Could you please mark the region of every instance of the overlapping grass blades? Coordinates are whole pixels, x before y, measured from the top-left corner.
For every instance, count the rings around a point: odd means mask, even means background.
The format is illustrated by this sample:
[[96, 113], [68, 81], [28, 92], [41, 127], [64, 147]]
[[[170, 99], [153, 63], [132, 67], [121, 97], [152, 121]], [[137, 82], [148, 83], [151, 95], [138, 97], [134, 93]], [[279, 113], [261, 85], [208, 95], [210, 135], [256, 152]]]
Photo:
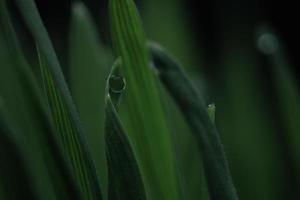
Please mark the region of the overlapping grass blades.
[[85, 6], [81, 3], [75, 3], [72, 8], [72, 17], [69, 38], [70, 76], [70, 82], [71, 92], [86, 131], [87, 140], [90, 147], [92, 156], [95, 160], [95, 164], [99, 174], [99, 178], [103, 192], [103, 195], [106, 196], [107, 185], [106, 164], [104, 144], [104, 101], [106, 80], [109, 72], [109, 66], [111, 66], [110, 53], [104, 46], [100, 40], [95, 26]]
[[143, 31], [141, 22], [134, 4], [132, 0], [110, 0], [109, 8], [110, 14], [112, 38], [116, 55], [121, 57], [123, 66], [122, 68], [127, 85], [126, 93], [124, 96], [124, 103], [126, 106], [126, 116], [127, 120], [124, 124], [133, 146], [134, 151], [141, 169], [142, 176], [144, 182], [148, 199], [170, 199], [174, 200], [179, 199], [179, 192], [176, 174], [174, 167], [174, 163], [171, 143], [169, 134], [163, 112], [157, 87], [152, 73], [149, 67], [149, 57], [146, 48], [145, 36]]
[[43, 55], [42, 56], [38, 49], [41, 71], [44, 83], [45, 91], [51, 112], [54, 124], [59, 132], [59, 138], [62, 145], [70, 163], [72, 167], [72, 170], [75, 175], [76, 180], [78, 181], [85, 199], [101, 199], [102, 197], [97, 184], [92, 181], [97, 178], [92, 176], [96, 174], [91, 174], [91, 168], [87, 165], [86, 161], [87, 157], [85, 157], [87, 153], [83, 151], [81, 142], [74, 127], [74, 122], [71, 121], [70, 117], [66, 108], [63, 100], [56, 88], [54, 82], [45, 62]]
[[101, 199], [101, 193], [94, 166], [84, 137], [84, 133], [77, 113], [63, 75], [58, 61], [46, 30], [43, 25], [36, 7], [33, 1], [29, 0], [16, 0], [16, 3], [28, 28], [36, 41], [39, 48], [40, 49], [41, 67], [43, 73], [45, 88], [53, 118], [54, 123], [59, 131], [59, 135], [65, 151], [68, 156], [70, 162], [74, 173], [76, 174], [76, 178], [79, 182], [81, 191], [86, 199]]
[[[24, 143], [23, 155], [32, 155], [25, 159], [30, 163], [28, 167], [33, 177], [31, 180], [31, 186], [37, 188], [38, 197], [44, 192], [50, 197], [53, 193], [51, 183], [48, 178], [46, 168], [43, 162], [42, 154], [43, 148], [38, 144], [40, 142], [36, 136], [40, 129], [38, 125], [32, 117], [34, 113], [31, 102], [32, 98], [26, 91], [27, 89], [21, 80], [20, 81], [19, 73], [16, 62], [15, 62], [18, 58], [8, 52], [8, 47], [2, 37], [2, 33], [0, 30], [0, 64], [1, 68], [0, 79], [0, 93], [3, 100], [5, 108], [5, 112], [4, 115], [9, 118], [9, 122], [14, 121], [11, 126], [18, 131], [15, 135], [22, 145]], [[3, 154], [9, 153], [4, 150]]]
[[117, 69], [120, 63], [116, 63], [108, 80], [107, 85], [107, 89], [105, 114], [105, 134], [106, 150], [108, 165], [109, 186], [108, 197], [109, 200], [146, 200], [146, 195], [142, 179], [136, 159], [133, 152], [127, 135], [125, 132], [117, 113], [118, 102], [121, 94], [123, 92], [125, 85], [124, 79], [117, 73], [113, 73], [119, 70]]
[[[78, 199], [79, 197], [76, 183], [73, 180], [61, 151], [55, 138], [52, 127], [40, 97], [41, 93], [37, 86], [37, 82], [19, 46], [4, 0], [0, 0], [1, 30], [0, 38], [1, 48], [0, 47], [1, 55], [0, 62], [1, 68], [1, 83], [0, 92], [4, 99], [6, 108], [5, 117], [10, 116], [11, 121], [14, 121], [13, 126], [17, 133], [13, 136], [18, 139], [24, 160], [28, 161], [29, 174], [23, 174], [23, 176], [31, 176], [31, 185], [36, 189], [35, 193], [39, 196], [47, 195], [45, 199], [52, 198], [52, 194], [65, 199]], [[25, 159], [25, 154], [30, 156]], [[15, 187], [23, 187], [16, 184]], [[21, 171], [22, 166], [19, 166]]]
[[[160, 89], [161, 100], [165, 111], [169, 129], [171, 133], [172, 141], [174, 146], [176, 158], [175, 162], [178, 173], [180, 187], [182, 192], [182, 199], [196, 200], [200, 199], [203, 200], [207, 200], [209, 196], [206, 184], [205, 173], [204, 174], [201, 152], [195, 139], [180, 109], [176, 103], [171, 95], [160, 81], [159, 87]], [[159, 73], [156, 69], [154, 73]], [[157, 78], [159, 82], [159, 78], [157, 77]]]
[[156, 45], [150, 44], [150, 48], [155, 67], [159, 70], [159, 77], [173, 97], [182, 111], [182, 113], [185, 117], [196, 138], [202, 153], [204, 168], [206, 173], [209, 191], [212, 199], [227, 199], [229, 200], [238, 199], [227, 164], [225, 154], [217, 131], [211, 119], [208, 114], [206, 107], [201, 96], [188, 79], [179, 66], [170, 55], [169, 55], [161, 48]]

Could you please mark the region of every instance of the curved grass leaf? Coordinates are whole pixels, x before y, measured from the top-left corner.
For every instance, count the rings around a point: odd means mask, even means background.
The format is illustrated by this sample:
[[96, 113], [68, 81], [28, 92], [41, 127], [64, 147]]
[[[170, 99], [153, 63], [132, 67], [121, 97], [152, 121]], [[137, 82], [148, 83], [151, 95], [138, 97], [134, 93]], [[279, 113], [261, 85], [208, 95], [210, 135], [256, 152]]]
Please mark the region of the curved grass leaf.
[[[51, 198], [50, 192], [52, 187], [47, 184], [52, 181], [53, 188], [56, 190], [56, 196], [66, 199], [79, 199], [79, 195], [76, 184], [73, 180], [61, 151], [54, 137], [53, 129], [47, 116], [42, 102], [40, 98], [40, 91], [38, 87], [35, 78], [32, 74], [28, 65], [20, 48], [6, 8], [5, 1], [0, 0], [0, 9], [2, 26], [5, 40], [7, 42], [8, 58], [7, 62], [2, 63], [3, 68], [0, 70], [5, 74], [5, 78], [1, 76], [1, 80], [6, 78], [7, 80], [1, 89], [1, 94], [5, 94], [6, 105], [9, 112], [5, 114], [11, 115], [17, 123], [15, 126], [19, 128], [17, 136], [22, 142], [26, 144], [24, 148], [30, 156], [25, 159], [31, 160], [31, 169], [34, 173], [36, 181], [43, 183], [38, 183], [39, 193], [48, 196], [44, 198]], [[46, 168], [43, 173], [47, 170], [47, 173], [51, 174], [50, 176], [40, 173], [40, 170]], [[46, 164], [40, 162], [47, 162], [47, 167], [43, 166]], [[17, 100], [22, 99], [22, 104]], [[0, 43], [5, 41], [0, 40]]]
[[32, 93], [25, 80], [21, 78], [24, 74], [19, 71], [19, 65], [18, 61], [19, 57], [15, 55], [11, 51], [11, 47], [7, 44], [8, 40], [2, 35], [1, 26], [0, 31], [0, 64], [1, 68], [0, 79], [0, 93], [5, 103], [5, 115], [7, 116], [15, 122], [13, 127], [18, 129], [16, 136], [21, 142], [25, 144], [24, 151], [26, 150], [25, 155], [31, 155], [26, 158], [30, 164], [30, 169], [33, 174], [32, 185], [37, 188], [39, 197], [43, 194], [48, 196], [44, 199], [49, 199], [53, 198], [54, 193], [52, 185], [47, 173], [46, 165], [43, 161], [42, 152], [44, 149], [39, 143], [40, 136], [38, 123], [34, 117], [35, 115], [36, 107], [32, 107], [34, 93]]
[[71, 26], [69, 34], [70, 64], [70, 84], [72, 96], [77, 107], [82, 120], [83, 125], [86, 129], [86, 138], [91, 150], [92, 155], [95, 160], [95, 164], [101, 178], [100, 181], [103, 192], [103, 196], [106, 196], [107, 186], [107, 171], [104, 144], [104, 116], [105, 94], [105, 89], [106, 81], [109, 71], [108, 66], [111, 66], [110, 53], [103, 45], [98, 36], [96, 28], [85, 6], [81, 3], [75, 3], [72, 8], [72, 17]]
[[161, 99], [165, 111], [169, 129], [171, 133], [173, 143], [175, 148], [176, 162], [176, 166], [178, 171], [179, 177], [179, 183], [182, 190], [182, 199], [195, 200], [202, 199], [200, 200], [205, 200], [209, 199], [202, 159], [201, 152], [195, 139], [184, 117], [181, 113], [181, 111], [172, 97], [162, 83], [159, 84], [160, 88]]
[[231, 177], [223, 148], [217, 131], [212, 121], [209, 116], [203, 100], [201, 96], [188, 79], [180, 67], [171, 56], [167, 54], [164, 50], [156, 45], [151, 45], [150, 48], [154, 63], [159, 72], [159, 77], [173, 97], [177, 103], [186, 119], [196, 138], [202, 153], [204, 167], [206, 174], [210, 195], [212, 199], [218, 199], [231, 200], [238, 199]]
[[[6, 67], [13, 69], [12, 75], [16, 80], [11, 80], [10, 84], [5, 84], [4, 88], [12, 84], [18, 85], [21, 87], [11, 88], [16, 94], [12, 92], [7, 93], [7, 102], [9, 102], [9, 114], [15, 115], [11, 111], [11, 107], [18, 107], [16, 115], [18, 116], [25, 117], [21, 114], [22, 106], [25, 107], [24, 113], [26, 111], [28, 121], [25, 124], [32, 128], [29, 130], [25, 127], [19, 125], [21, 124], [15, 125], [23, 131], [18, 133], [18, 137], [28, 137], [30, 141], [35, 141], [37, 145], [31, 145], [27, 144], [26, 147], [32, 158], [38, 160], [38, 159], [33, 152], [40, 152], [31, 148], [34, 146], [40, 150], [42, 149], [43, 160], [47, 165], [47, 170], [50, 175], [49, 181], [50, 179], [56, 192], [57, 198], [72, 199], [80, 199], [81, 195], [79, 193], [77, 185], [74, 181], [64, 157], [55, 137], [53, 129], [48, 116], [47, 116], [43, 102], [41, 100], [41, 92], [37, 86], [37, 82], [31, 71], [31, 70], [19, 46], [14, 29], [10, 20], [8, 12], [6, 8], [5, 1], [1, 0], [0, 3], [1, 21], [3, 26], [3, 31], [8, 47], [8, 53], [11, 58], [12, 63], [6, 63]], [[23, 98], [22, 104], [13, 99]], [[41, 175], [35, 171], [40, 180]], [[49, 186], [45, 186], [44, 189], [49, 190]], [[47, 195], [43, 189], [42, 191], [43, 195]], [[26, 133], [26, 131], [30, 132], [31, 134]], [[38, 163], [32, 162], [33, 165]], [[2, 68], [2, 72], [4, 72], [4, 68]], [[23, 117], [20, 121], [24, 121]], [[35, 167], [41, 168], [39, 165]], [[42, 181], [46, 182], [49, 180], [44, 180]]]
[[78, 181], [85, 199], [101, 199], [102, 197], [99, 190], [98, 185], [93, 182], [94, 177], [90, 177], [95, 174], [93, 174], [87, 163], [86, 152], [83, 151], [81, 142], [74, 127], [74, 123], [68, 114], [67, 109], [62, 98], [59, 94], [56, 88], [50, 72], [49, 72], [43, 57], [38, 50], [40, 63], [41, 71], [43, 77], [45, 90], [47, 98], [51, 112], [54, 124], [59, 132], [60, 141], [68, 158], [69, 163], [72, 165], [72, 170], [75, 175], [76, 180]]
[[[114, 73], [109, 76], [108, 85], [108, 93], [106, 97], [105, 120], [105, 134], [106, 150], [108, 166], [109, 183], [108, 200], [146, 200], [146, 195], [143, 182], [141, 176], [138, 165], [133, 152], [131, 146], [117, 113], [116, 108], [121, 94], [124, 89], [125, 83], [122, 77]], [[115, 97], [113, 101], [111, 98], [111, 95]], [[114, 67], [112, 71], [116, 70]]]
[[128, 120], [124, 124], [132, 145], [140, 167], [148, 199], [170, 199], [175, 200], [179, 199], [179, 190], [173, 156], [173, 150], [167, 126], [154, 76], [149, 67], [149, 57], [146, 48], [145, 37], [137, 10], [132, 0], [110, 0], [109, 6], [112, 38], [116, 55], [122, 59], [122, 69], [126, 81], [127, 89], [124, 98], [124, 103], [126, 111], [122, 120]]
[[124, 132], [123, 128], [117, 114], [110, 97], [107, 97], [106, 104], [106, 132], [105, 136], [108, 167], [109, 182], [108, 199], [111, 200], [146, 200], [146, 195], [140, 173], [138, 168], [137, 161], [136, 161], [128, 139]]
[[[41, 52], [40, 55], [45, 57], [45, 61], [42, 62], [43, 75], [45, 79], [45, 86], [49, 99], [49, 103], [56, 106], [51, 108], [54, 122], [60, 133], [59, 136], [62, 142], [68, 156], [77, 180], [78, 180], [85, 199], [102, 199], [99, 184], [97, 178], [97, 174], [86, 143], [83, 130], [80, 124], [79, 118], [71, 97], [56, 55], [45, 28], [38, 13], [36, 6], [32, 0], [16, 0], [16, 3], [31, 33], [35, 39]], [[55, 100], [53, 97], [59, 98]], [[69, 136], [66, 138], [63, 136]]]

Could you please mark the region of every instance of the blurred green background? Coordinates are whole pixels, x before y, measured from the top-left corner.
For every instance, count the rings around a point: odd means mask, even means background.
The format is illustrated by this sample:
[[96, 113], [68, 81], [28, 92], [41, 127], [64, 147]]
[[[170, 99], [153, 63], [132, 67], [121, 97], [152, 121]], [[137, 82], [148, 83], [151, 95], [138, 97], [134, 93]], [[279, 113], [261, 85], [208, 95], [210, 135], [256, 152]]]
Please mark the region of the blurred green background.
[[[157, 42], [164, 46], [177, 57], [195, 83], [205, 96], [207, 104], [214, 102], [217, 108], [216, 121], [227, 155], [234, 182], [238, 192], [240, 199], [253, 200], [297, 199], [300, 195], [300, 131], [299, 62], [298, 58], [299, 34], [296, 5], [292, 0], [279, 2], [268, 0], [219, 0], [203, 1], [181, 0], [140, 0], [136, 2], [140, 10], [148, 38]], [[36, 0], [42, 18], [50, 35], [68, 81], [70, 81], [69, 34], [71, 19], [71, 4], [77, 1], [65, 0]], [[196, 146], [192, 138], [180, 136], [180, 131], [188, 131], [184, 125], [176, 127], [170, 119], [170, 123], [173, 128], [179, 163], [179, 168], [184, 168], [185, 173], [183, 183], [186, 189], [185, 193], [191, 193], [190, 199], [196, 199], [204, 193], [198, 189], [202, 182], [202, 167]], [[112, 46], [109, 35], [107, 1], [99, 0], [87, 0], [83, 1], [88, 8], [97, 26], [99, 34], [107, 47]], [[33, 66], [37, 66], [34, 48], [34, 43], [28, 32], [19, 18], [17, 10], [11, 5], [15, 15], [15, 21], [18, 35], [21, 41], [27, 57]], [[181, 117], [173, 104], [168, 112], [175, 118]]]

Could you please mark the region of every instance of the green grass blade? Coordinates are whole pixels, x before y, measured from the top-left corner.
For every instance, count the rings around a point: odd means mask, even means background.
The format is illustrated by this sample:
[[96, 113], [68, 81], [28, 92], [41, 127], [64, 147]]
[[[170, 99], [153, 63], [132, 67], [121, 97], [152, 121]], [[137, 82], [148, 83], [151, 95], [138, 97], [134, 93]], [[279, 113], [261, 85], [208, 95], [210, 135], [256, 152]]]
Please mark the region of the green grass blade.
[[[73, 139], [75, 140], [76, 148], [77, 152], [76, 156], [81, 157], [76, 165], [74, 160], [73, 164], [74, 169], [79, 172], [80, 176], [80, 181], [82, 188], [84, 188], [85, 193], [88, 199], [90, 198], [101, 199], [101, 194], [99, 184], [97, 178], [96, 171], [88, 150], [87, 144], [85, 143], [83, 130], [80, 124], [80, 121], [71, 97], [59, 64], [52, 45], [48, 37], [47, 31], [45, 29], [43, 25], [36, 7], [33, 1], [29, 0], [17, 0], [17, 5], [29, 29], [36, 40], [39, 47], [41, 51], [41, 54], [45, 56], [45, 64], [47, 64], [44, 72], [49, 72], [43, 75], [48, 75], [48, 80], [52, 80], [57, 93], [63, 103], [64, 112], [67, 117], [67, 121], [69, 126], [69, 131], [71, 131]], [[74, 167], [74, 166], [79, 164], [82, 166], [79, 168]], [[79, 178], [79, 175], [76, 177]]]
[[171, 56], [167, 54], [164, 50], [156, 45], [151, 45], [151, 52], [155, 66], [159, 71], [159, 77], [173, 97], [177, 103], [191, 128], [202, 152], [203, 162], [211, 198], [214, 199], [227, 199], [229, 200], [238, 199], [231, 177], [223, 148], [217, 131], [208, 114], [207, 109], [201, 96], [186, 76], [180, 67]]
[[[10, 81], [3, 85], [7, 88], [13, 84], [21, 86], [19, 87], [9, 87], [10, 91], [6, 92], [1, 88], [2, 94], [6, 94], [6, 99], [8, 103], [9, 114], [14, 115], [12, 107], [17, 107], [16, 112], [16, 116], [21, 116], [21, 121], [24, 121], [24, 116], [29, 120], [25, 124], [33, 129], [29, 130], [21, 124], [16, 125], [22, 132], [19, 131], [19, 137], [24, 135], [27, 138], [33, 137], [35, 139], [29, 139], [38, 143], [37, 148], [42, 151], [43, 161], [47, 163], [48, 173], [51, 174], [49, 180], [51, 180], [54, 188], [55, 188], [57, 197], [67, 199], [80, 199], [80, 195], [78, 191], [76, 183], [70, 173], [69, 167], [66, 163], [65, 159], [54, 135], [53, 129], [48, 116], [47, 116], [43, 102], [41, 100], [41, 92], [37, 86], [37, 82], [31, 71], [30, 67], [25, 59], [18, 43], [14, 29], [10, 20], [8, 12], [6, 8], [5, 1], [1, 0], [0, 2], [1, 24], [3, 29], [4, 37], [8, 47], [8, 57], [10, 57], [11, 62], [2, 63], [3, 65], [2, 71]], [[27, 145], [28, 152], [32, 152], [36, 151], [31, 147], [35, 145]], [[27, 116], [22, 115], [22, 106], [26, 108], [24, 110]], [[5, 68], [10, 68], [11, 72], [5, 73]], [[21, 104], [16, 100], [21, 98], [23, 100]], [[29, 154], [34, 158], [34, 153]], [[7, 74], [11, 74], [14, 78], [12, 78]], [[31, 132], [31, 134], [26, 133], [26, 131]], [[36, 176], [40, 176], [38, 172]], [[47, 195], [44, 192], [43, 195]]]
[[68, 114], [67, 109], [62, 98], [59, 94], [43, 57], [38, 49], [41, 71], [44, 82], [45, 91], [51, 112], [54, 124], [59, 132], [60, 141], [68, 158], [68, 160], [72, 167], [72, 171], [75, 175], [76, 180], [79, 182], [80, 187], [85, 199], [101, 199], [101, 195], [98, 187], [98, 183], [93, 180], [97, 177], [92, 177], [94, 174], [87, 161], [87, 154], [82, 147], [83, 147], [82, 142], [78, 136], [78, 133], [74, 127], [74, 123]]
[[176, 171], [174, 166], [173, 151], [167, 125], [160, 100], [159, 93], [155, 81], [154, 76], [149, 67], [149, 57], [146, 48], [145, 37], [137, 10], [132, 0], [110, 0], [110, 6], [109, 4], [112, 38], [116, 55], [121, 57], [123, 66], [124, 76], [126, 80], [127, 89], [124, 98], [124, 103], [126, 107], [126, 115], [122, 120], [127, 119], [126, 123], [124, 123], [126, 130], [129, 136], [140, 167], [148, 198], [151, 199], [170, 199], [174, 200], [179, 199], [179, 192]]
[[[120, 76], [113, 73], [109, 78], [108, 85], [108, 90], [109, 92], [106, 97], [105, 120], [105, 134], [106, 150], [108, 166], [109, 182], [108, 200], [146, 200], [146, 195], [143, 182], [141, 176], [138, 165], [129, 141], [116, 111], [117, 107], [115, 107], [118, 103], [121, 94], [124, 89], [125, 84], [124, 79]], [[114, 101], [112, 101], [111, 96], [115, 96]]]
[[105, 136], [107, 157], [108, 161], [109, 186], [108, 199], [111, 200], [146, 200], [146, 195], [141, 176], [138, 168], [137, 161], [136, 161], [128, 139], [118, 118], [117, 114], [110, 97], [107, 97], [106, 108], [106, 132]]
[[171, 133], [173, 143], [175, 148], [176, 160], [176, 165], [178, 172], [179, 176], [180, 186], [182, 189], [182, 195], [183, 199], [196, 200], [200, 199], [205, 200], [209, 199], [209, 198], [203, 165], [202, 159], [201, 152], [195, 139], [185, 119], [176, 103], [172, 97], [166, 89], [162, 83], [160, 83], [161, 99], [165, 111], [169, 129]]
[[[71, 97], [56, 55], [46, 30], [42, 22], [35, 4], [32, 0], [16, 0], [16, 3], [22, 16], [30, 31], [36, 41], [41, 53], [39, 54], [45, 57], [45, 61], [42, 62], [43, 75], [44, 75], [47, 91], [51, 93], [47, 93], [54, 95], [59, 99], [60, 104], [55, 105], [61, 107], [51, 107], [54, 119], [59, 119], [63, 121], [54, 120], [57, 128], [60, 132], [61, 140], [66, 130], [69, 134], [65, 134], [70, 137], [64, 143], [64, 148], [70, 150], [68, 153], [69, 159], [73, 156], [77, 160], [70, 159], [74, 172], [77, 172], [76, 177], [84, 194], [86, 199], [101, 199], [101, 193], [94, 164], [92, 160], [84, 137], [84, 132], [80, 124], [79, 118]], [[69, 142], [72, 143], [71, 149], [67, 147]], [[53, 105], [55, 102], [51, 102], [49, 98], [49, 102]], [[52, 87], [47, 84], [52, 82]], [[62, 117], [62, 116], [66, 118], [54, 118], [57, 117]], [[61, 115], [56, 111], [60, 111], [62, 115]], [[62, 126], [58, 123], [63, 123]], [[51, 87], [54, 90], [50, 90]]]
[[104, 138], [104, 121], [105, 89], [106, 81], [111, 63], [110, 59], [111, 57], [110, 52], [107, 50], [99, 39], [96, 28], [85, 6], [81, 3], [75, 3], [72, 8], [72, 17], [71, 26], [69, 34], [70, 64], [70, 82], [71, 92], [86, 131], [87, 141], [90, 147], [92, 156], [95, 160], [95, 164], [99, 174], [101, 186], [103, 190], [104, 196], [106, 196], [107, 186], [106, 164]]

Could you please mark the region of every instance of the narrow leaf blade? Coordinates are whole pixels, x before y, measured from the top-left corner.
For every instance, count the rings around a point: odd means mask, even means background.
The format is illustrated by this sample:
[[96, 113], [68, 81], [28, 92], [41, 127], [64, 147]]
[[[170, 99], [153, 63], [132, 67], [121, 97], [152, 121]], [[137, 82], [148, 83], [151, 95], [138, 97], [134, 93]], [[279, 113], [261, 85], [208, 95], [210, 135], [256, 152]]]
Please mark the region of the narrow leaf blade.
[[150, 50], [153, 57], [154, 65], [159, 71], [159, 77], [181, 109], [197, 141], [202, 153], [204, 168], [206, 173], [209, 191], [212, 199], [227, 199], [229, 200], [238, 199], [229, 170], [224, 150], [217, 131], [213, 123], [208, 114], [207, 109], [201, 96], [184, 73], [181, 68], [166, 51], [156, 45], [151, 45]]
[[69, 155], [68, 160], [71, 165], [77, 181], [78, 181], [85, 198], [94, 199], [101, 198], [101, 195], [97, 194], [97, 190], [99, 189], [93, 182], [93, 178], [89, 167], [86, 160], [86, 155], [82, 148], [81, 142], [74, 127], [74, 123], [68, 114], [68, 112], [64, 103], [55, 86], [54, 82], [45, 62], [42, 55], [39, 52], [39, 56], [41, 71], [44, 82], [45, 91], [51, 112], [54, 123], [57, 128], [59, 132], [59, 137], [61, 144], [63, 147], [66, 155]]
[[107, 82], [107, 89], [105, 113], [105, 132], [106, 152], [108, 165], [109, 183], [108, 200], [146, 200], [146, 195], [144, 186], [137, 162], [131, 146], [130, 142], [118, 116], [117, 110], [120, 98], [125, 89], [125, 81], [119, 72], [119, 68], [121, 65], [121, 60], [119, 59], [114, 64]]
[[139, 163], [147, 194], [148, 199], [179, 199], [179, 188], [177, 180], [176, 171], [174, 166], [173, 149], [165, 118], [160, 100], [159, 93], [155, 81], [154, 76], [149, 67], [149, 56], [146, 47], [145, 37], [137, 10], [132, 0], [111, 0], [109, 5], [112, 37], [114, 48], [116, 55], [121, 57], [122, 61], [122, 69], [126, 81], [127, 89], [124, 98], [124, 103], [125, 111], [122, 120], [126, 120], [125, 127], [132, 143], [135, 154]]
[[[83, 128], [81, 126], [79, 118], [61, 69], [61, 68], [46, 30], [42, 22], [34, 1], [30, 0], [16, 0], [16, 4], [18, 7], [21, 14], [31, 33], [35, 39], [40, 50], [41, 66], [45, 82], [45, 88], [49, 98], [49, 103], [55, 107], [49, 107], [52, 109], [52, 113], [55, 125], [59, 131], [59, 136], [64, 145], [65, 151], [67, 148], [70, 161], [73, 168], [73, 172], [77, 172], [76, 177], [79, 182], [85, 198], [98, 199], [102, 198], [94, 164], [91, 158], [88, 147], [85, 140]], [[64, 141], [64, 133], [67, 137]]]

